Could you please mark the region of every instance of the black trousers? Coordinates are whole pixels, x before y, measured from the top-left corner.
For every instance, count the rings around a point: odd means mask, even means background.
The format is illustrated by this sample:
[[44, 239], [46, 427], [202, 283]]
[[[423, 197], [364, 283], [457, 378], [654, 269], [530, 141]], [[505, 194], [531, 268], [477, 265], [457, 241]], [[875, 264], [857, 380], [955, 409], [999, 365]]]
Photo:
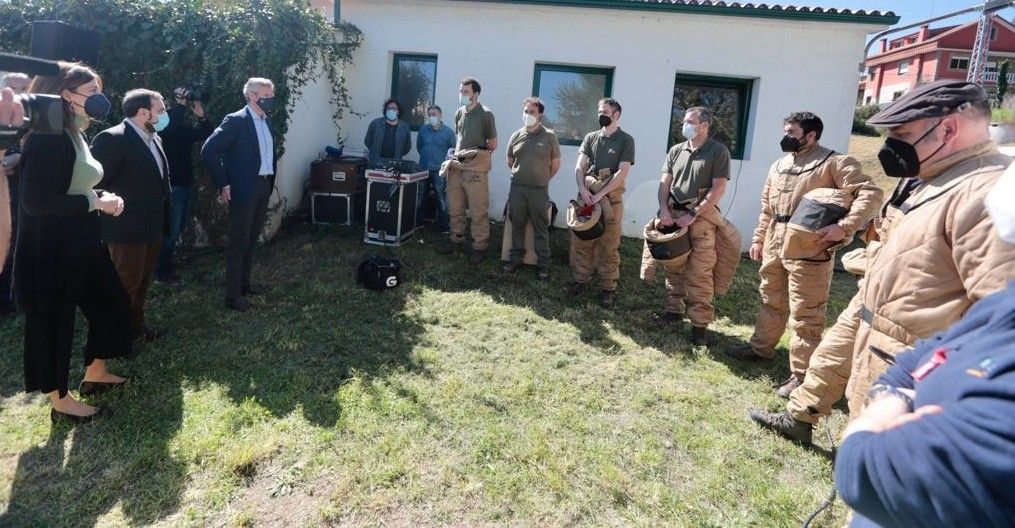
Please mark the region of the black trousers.
[[232, 299], [242, 296], [250, 286], [250, 277], [254, 250], [266, 220], [269, 200], [274, 186], [272, 176], [262, 176], [257, 179], [252, 195], [241, 203], [231, 202], [229, 207], [230, 227], [229, 241], [226, 251], [226, 299]]
[[56, 390], [62, 398], [67, 394], [71, 352], [73, 346], [76, 312], [79, 307], [88, 322], [88, 333], [84, 353], [84, 363], [86, 367], [96, 359], [114, 359], [130, 355], [132, 338], [130, 300], [104, 245], [96, 243], [91, 250], [93, 254], [87, 259], [83, 282], [74, 300], [70, 294], [65, 302], [52, 305], [43, 310], [36, 306], [29, 307], [25, 314], [25, 338], [24, 359], [26, 392], [40, 391], [46, 393]]

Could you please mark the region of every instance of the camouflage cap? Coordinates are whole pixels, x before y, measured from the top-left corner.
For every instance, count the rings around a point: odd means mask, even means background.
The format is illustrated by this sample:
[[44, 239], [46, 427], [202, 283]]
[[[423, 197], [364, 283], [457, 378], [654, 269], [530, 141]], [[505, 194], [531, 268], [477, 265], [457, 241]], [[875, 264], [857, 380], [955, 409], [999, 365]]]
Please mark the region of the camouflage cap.
[[966, 103], [977, 103], [987, 100], [987, 95], [983, 88], [976, 84], [958, 80], [941, 80], [919, 86], [897, 100], [885, 109], [868, 119], [867, 124], [882, 127], [893, 127], [917, 120], [948, 115], [958, 107]]

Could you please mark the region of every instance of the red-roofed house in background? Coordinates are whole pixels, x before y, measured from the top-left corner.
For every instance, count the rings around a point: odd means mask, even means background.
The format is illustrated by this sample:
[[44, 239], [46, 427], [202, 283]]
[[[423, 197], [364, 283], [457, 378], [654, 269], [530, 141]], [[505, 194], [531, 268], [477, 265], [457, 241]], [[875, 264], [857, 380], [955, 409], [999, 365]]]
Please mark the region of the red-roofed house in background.
[[[974, 20], [963, 24], [936, 28], [923, 26], [916, 32], [892, 40], [882, 39], [880, 52], [867, 58], [865, 72], [860, 81], [858, 93], [858, 104], [883, 104], [892, 102], [919, 84], [941, 79], [966, 79], [972, 51], [977, 33], [978, 21]], [[994, 15], [984, 87], [991, 92], [996, 85], [999, 63], [1006, 59], [1015, 59], [1015, 25], [1000, 17]], [[1015, 73], [1009, 73], [1009, 83], [1015, 84]]]

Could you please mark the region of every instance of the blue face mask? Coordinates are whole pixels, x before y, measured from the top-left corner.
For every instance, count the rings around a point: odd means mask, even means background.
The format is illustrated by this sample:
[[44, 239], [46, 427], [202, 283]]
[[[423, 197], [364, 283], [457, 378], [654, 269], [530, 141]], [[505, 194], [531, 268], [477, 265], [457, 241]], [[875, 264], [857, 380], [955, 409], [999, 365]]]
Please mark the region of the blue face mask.
[[397, 110], [389, 109], [385, 111], [385, 118], [389, 121], [394, 121], [398, 119], [398, 114]]
[[471, 98], [467, 96], [460, 94], [459, 98], [459, 102], [461, 106], [466, 106], [470, 104], [471, 102]]
[[168, 125], [170, 121], [170, 117], [167, 111], [159, 115], [158, 119], [154, 125], [155, 132], [160, 132], [164, 130]]
[[439, 125], [441, 121], [439, 117], [435, 116], [429, 116], [428, 119], [428, 124], [435, 127]]

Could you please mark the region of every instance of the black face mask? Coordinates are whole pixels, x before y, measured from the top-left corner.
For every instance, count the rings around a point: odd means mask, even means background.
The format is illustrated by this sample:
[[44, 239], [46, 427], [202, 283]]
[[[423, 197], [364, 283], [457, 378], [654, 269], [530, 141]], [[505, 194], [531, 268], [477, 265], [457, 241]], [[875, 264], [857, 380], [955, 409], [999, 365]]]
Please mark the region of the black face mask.
[[74, 91], [74, 93], [87, 97], [83, 106], [76, 103], [72, 103], [83, 108], [88, 116], [93, 119], [100, 120], [105, 118], [111, 108], [112, 104], [108, 98], [103, 93], [95, 93], [87, 96], [78, 92]]
[[944, 143], [922, 161], [919, 157], [915, 147], [940, 125], [942, 121], [940, 121], [931, 128], [912, 144], [892, 137], [888, 137], [877, 155], [884, 171], [887, 176], [899, 178], [911, 178], [919, 175], [922, 162], [936, 155], [945, 145]]
[[261, 98], [257, 100], [258, 106], [267, 114], [271, 114], [274, 109], [275, 105], [275, 97], [269, 97], [267, 98]]
[[599, 115], [598, 121], [600, 126], [602, 127], [606, 127], [612, 124], [613, 121], [612, 118], [606, 115]]
[[787, 134], [782, 139], [780, 142], [780, 146], [783, 152], [792, 153], [798, 152], [802, 149], [802, 144], [800, 139]]

